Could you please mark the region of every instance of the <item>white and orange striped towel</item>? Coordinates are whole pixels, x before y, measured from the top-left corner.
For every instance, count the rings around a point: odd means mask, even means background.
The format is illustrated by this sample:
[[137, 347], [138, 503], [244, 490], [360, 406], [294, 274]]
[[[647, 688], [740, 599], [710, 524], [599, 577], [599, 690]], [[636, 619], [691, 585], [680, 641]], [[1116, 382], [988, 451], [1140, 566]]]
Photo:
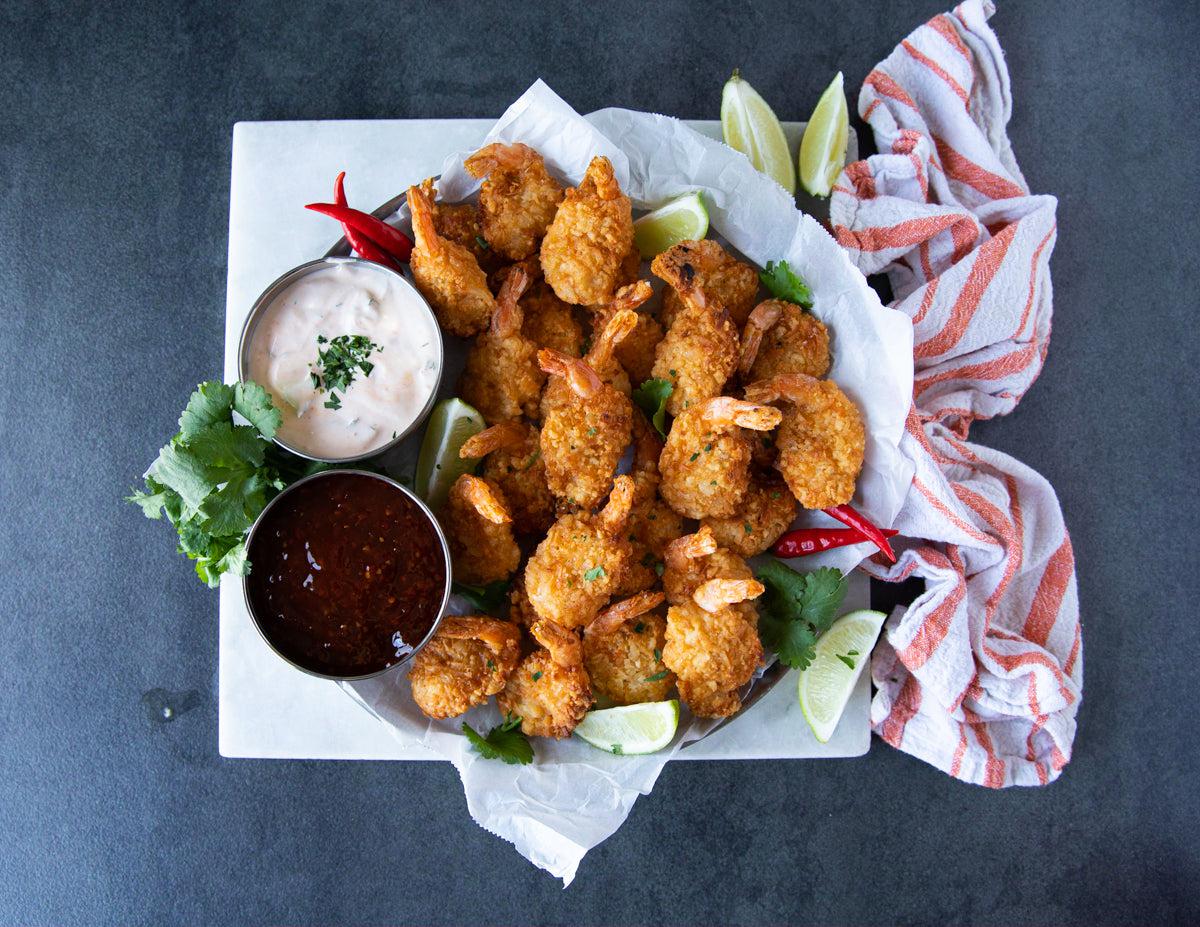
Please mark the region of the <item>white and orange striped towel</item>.
[[871, 668], [878, 691], [872, 706], [872, 727], [887, 742], [965, 780], [991, 787], [1044, 784], [1056, 778], [1070, 758], [1082, 683], [1081, 635], [1073, 553], [1055, 492], [1046, 480], [1015, 459], [967, 441], [970, 422], [1011, 412], [1045, 362], [1050, 333], [1052, 296], [1049, 262], [1056, 234], [1054, 197], [1030, 194], [1005, 135], [1011, 108], [1009, 77], [997, 38], [986, 22], [995, 9], [990, 0], [970, 0], [914, 31], [867, 77], [859, 98], [859, 111], [874, 133], [879, 153], [845, 168], [830, 202], [834, 234], [864, 274], [887, 272], [898, 308], [914, 321], [915, 367], [914, 399], [901, 449], [916, 465], [916, 479], [894, 526], [910, 540], [896, 564], [864, 563], [871, 576], [891, 582], [921, 576], [927, 589], [910, 607], [891, 615]]

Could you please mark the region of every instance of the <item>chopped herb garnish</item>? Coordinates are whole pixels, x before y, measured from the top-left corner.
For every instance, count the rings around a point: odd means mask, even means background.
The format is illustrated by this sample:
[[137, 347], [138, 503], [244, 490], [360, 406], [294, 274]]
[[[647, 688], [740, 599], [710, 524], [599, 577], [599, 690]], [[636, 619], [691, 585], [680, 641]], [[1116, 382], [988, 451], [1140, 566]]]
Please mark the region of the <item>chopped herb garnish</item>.
[[752, 525], [748, 522], [744, 522], [744, 530], [746, 534], [753, 534], [753, 529]]
[[620, 744], [613, 744], [611, 747], [611, 752], [615, 755], [623, 755], [623, 750]]
[[713, 479], [714, 480], [710, 480], [710, 484], [708, 485], [713, 485], [713, 486], [717, 485], [717, 480]]
[[661, 578], [663, 574], [665, 569], [665, 564], [661, 561], [655, 563], [654, 568], [656, 574]]
[[773, 500], [777, 500], [781, 497], [781, 493], [778, 491], [772, 491], [769, 497]]
[[714, 446], [710, 443], [705, 445], [704, 450], [707, 453], [711, 452], [713, 447]]
[[850, 655], [836, 654], [837, 658], [852, 670], [855, 669], [856, 664], [854, 660]]
[[668, 674], [668, 670], [664, 670], [644, 678], [644, 681], [650, 682], [659, 681], [665, 678]]
[[325, 408], [329, 408], [336, 411], [341, 408], [341, 403], [339, 398], [336, 393], [331, 393], [329, 399], [323, 404]]
[[606, 572], [602, 566], [596, 566], [586, 571], [583, 576], [584, 580], [588, 582], [591, 582], [606, 576]]
[[634, 627], [635, 633], [644, 633], [646, 625], [642, 622], [638, 622]]
[[317, 392], [329, 392], [330, 398], [323, 404], [327, 408], [335, 410], [341, 409], [341, 402], [335, 391], [345, 391], [360, 371], [363, 376], [369, 376], [375, 366], [368, 359], [371, 353], [381, 349], [365, 335], [341, 335], [329, 340], [319, 334], [316, 341], [320, 345], [328, 344], [327, 348], [319, 348], [315, 369], [310, 374]]
[[490, 245], [486, 239], [479, 235], [475, 235], [475, 241], [478, 247], [482, 250], [490, 250]]
[[768, 590], [761, 600], [763, 607], [759, 628], [764, 647], [777, 653], [782, 663], [794, 668], [805, 669], [815, 657], [814, 645], [819, 637], [832, 623], [846, 591], [847, 581], [840, 571], [832, 568], [823, 568], [809, 574], [802, 574], [774, 559], [763, 565], [757, 574]]
[[661, 650], [658, 648], [654, 648], [653, 652], [654, 658], [656, 662], [661, 662], [662, 656]]
[[657, 431], [665, 438], [667, 434], [668, 428], [666, 421], [666, 404], [675, 387], [667, 380], [661, 379], [649, 379], [633, 390], [632, 397], [634, 401], [650, 420]]
[[587, 434], [589, 437], [593, 437], [597, 434], [596, 428], [591, 427], [587, 430]]
[[462, 731], [470, 742], [473, 749], [485, 759], [499, 759], [509, 765], [524, 765], [532, 762], [534, 756], [532, 747], [523, 732], [519, 729], [522, 719], [508, 714], [502, 724], [491, 729], [486, 737], [480, 735], [466, 722], [462, 722]]
[[543, 671], [537, 671], [533, 673], [532, 672], [531, 677], [532, 681], [537, 682], [543, 675]]
[[812, 293], [802, 279], [792, 271], [786, 260], [778, 262], [769, 261], [765, 270], [759, 272], [760, 279], [766, 288], [777, 298], [800, 305], [805, 308], [812, 308]]
[[486, 660], [486, 667], [488, 671], [494, 671], [496, 667], [495, 662], [491, 659]]
[[541, 454], [540, 449], [535, 450], [523, 467], [522, 472], [526, 471], [533, 467], [540, 458]]
[[695, 452], [690, 456], [689, 461], [694, 463], [699, 457], [701, 452]]

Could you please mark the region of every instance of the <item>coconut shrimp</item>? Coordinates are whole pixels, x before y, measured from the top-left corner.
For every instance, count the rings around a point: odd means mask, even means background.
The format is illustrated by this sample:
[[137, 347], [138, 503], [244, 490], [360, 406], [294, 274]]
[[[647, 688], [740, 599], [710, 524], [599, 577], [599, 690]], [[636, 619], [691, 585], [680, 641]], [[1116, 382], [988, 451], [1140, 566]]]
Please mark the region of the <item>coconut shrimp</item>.
[[782, 534], [788, 530], [796, 516], [796, 501], [786, 484], [775, 475], [753, 474], [747, 491], [733, 514], [723, 517], [705, 517], [701, 523], [710, 529], [718, 544], [743, 557], [755, 556], [768, 550]]
[[782, 416], [778, 409], [727, 397], [719, 397], [707, 400], [684, 411], [675, 419], [659, 462], [662, 479], [660, 490], [665, 501], [679, 514], [693, 518], [732, 515], [740, 504], [749, 484], [752, 439], [747, 430], [762, 432], [769, 431], [778, 425]]
[[540, 256], [546, 280], [562, 300], [577, 305], [597, 305], [609, 302], [616, 287], [623, 263], [633, 244], [633, 226], [630, 200], [622, 193], [614, 176], [611, 162], [602, 155], [592, 158], [580, 186], [568, 190], [542, 242]]
[[492, 250], [516, 262], [536, 253], [564, 195], [563, 187], [548, 174], [542, 156], [535, 150], [521, 143], [507, 144], [496, 142], [484, 147], [466, 160], [465, 167], [475, 177], [484, 178], [479, 198], [483, 235]]
[[[736, 580], [753, 580], [755, 576], [743, 557], [726, 548], [720, 548], [710, 527], [702, 527], [694, 534], [682, 536], [667, 546], [664, 556], [663, 586], [670, 604], [679, 604], [691, 601], [696, 590], [707, 581], [715, 579]], [[756, 626], [758, 618], [757, 609], [750, 601], [731, 605], [749, 625]]]
[[488, 324], [496, 309], [496, 302], [487, 284], [487, 278], [472, 252], [461, 245], [438, 234], [434, 220], [432, 196], [421, 187], [409, 187], [407, 200], [411, 212], [415, 242], [410, 264], [415, 284], [432, 307], [442, 327], [454, 335], [468, 337], [482, 331]]
[[523, 572], [519, 572], [513, 577], [509, 591], [509, 621], [530, 628], [538, 619], [537, 614], [530, 603], [525, 588]]
[[663, 592], [644, 592], [610, 606], [598, 615], [584, 630], [583, 648], [585, 665], [594, 690], [621, 705], [665, 700], [675, 683], [674, 675], [661, 662], [666, 632], [666, 619], [662, 614], [650, 613], [665, 600]]
[[506, 687], [496, 697], [500, 709], [508, 715], [521, 718], [521, 729], [526, 735], [559, 738], [568, 737], [593, 704], [591, 686], [583, 661], [583, 647], [576, 633], [548, 621], [536, 621], [530, 629], [532, 635], [541, 646], [525, 657], [509, 677]]
[[[691, 265], [695, 272], [695, 282], [713, 300], [723, 305], [737, 327], [744, 325], [755, 304], [759, 285], [758, 274], [752, 266], [734, 258], [715, 241], [706, 239], [698, 241], [684, 241], [678, 247], [686, 247], [692, 256]], [[663, 324], [669, 328], [677, 315], [686, 305], [680, 293], [668, 289], [663, 296], [661, 316]]]
[[479, 335], [469, 350], [459, 387], [461, 397], [479, 410], [489, 424], [528, 415], [536, 416], [545, 374], [537, 364], [537, 346], [522, 334], [523, 313], [518, 301], [530, 282], [529, 273], [520, 265], [515, 265], [505, 278], [496, 301], [497, 305], [489, 330]]
[[728, 717], [742, 708], [738, 689], [750, 680], [762, 656], [762, 647], [755, 627], [744, 620], [740, 612], [731, 606], [741, 604], [762, 594], [764, 587], [755, 580], [714, 579], [706, 582], [696, 589], [692, 600], [671, 606], [668, 610], [663, 662], [676, 676], [680, 695], [695, 715], [702, 717]]
[[584, 339], [583, 329], [576, 315], [576, 309], [560, 300], [542, 278], [542, 271], [539, 259], [535, 255], [516, 265], [506, 265], [488, 278], [494, 290], [499, 291], [508, 275], [518, 266], [525, 268], [532, 281], [520, 301], [523, 317], [522, 334], [540, 348], [548, 347], [576, 357], [581, 356]]
[[611, 486], [613, 474], [630, 439], [632, 423], [632, 406], [628, 398], [602, 380], [587, 362], [549, 349], [538, 351], [539, 364], [551, 376], [542, 398], [542, 426], [540, 442], [548, 486], [553, 494], [567, 505], [591, 509], [601, 501]]
[[662, 567], [666, 545], [684, 533], [683, 519], [660, 498], [658, 491], [660, 480], [658, 465], [662, 444], [653, 428], [642, 414], [635, 412], [633, 427], [634, 457], [630, 476], [635, 481], [634, 502], [626, 531], [633, 550], [630, 565], [617, 591], [617, 595], [630, 595], [656, 586]]
[[542, 534], [554, 521], [555, 501], [546, 483], [545, 469], [541, 456], [539, 431], [536, 427], [517, 421], [505, 421], [492, 426], [468, 439], [460, 449], [459, 456], [464, 459], [484, 458], [482, 477], [500, 490], [507, 502], [515, 532], [529, 534]]
[[472, 475], [464, 474], [452, 485], [445, 507], [438, 515], [450, 549], [454, 578], [459, 582], [482, 585], [507, 579], [516, 569], [520, 560], [520, 550], [514, 538], [506, 500], [498, 487]]
[[826, 374], [830, 365], [829, 332], [820, 320], [794, 303], [773, 299], [762, 302], [751, 312], [742, 337], [739, 371], [744, 382], [766, 379], [780, 374], [801, 373], [818, 379]]
[[777, 458], [776, 465], [800, 505], [808, 509], [822, 509], [847, 503], [851, 500], [863, 462], [865, 449], [865, 430], [859, 410], [834, 382], [798, 374], [787, 374], [751, 384], [744, 390], [748, 399], [763, 402], [784, 400], [783, 419], [776, 435]]
[[524, 574], [525, 587], [530, 602], [539, 617], [570, 628], [586, 625], [606, 603], [621, 582], [631, 556], [631, 548], [625, 530], [632, 506], [634, 490], [633, 480], [626, 475], [615, 479], [609, 500], [603, 509], [594, 515], [586, 512], [564, 515], [554, 524], [527, 563]]
[[621, 307], [606, 315], [604, 323], [597, 326], [593, 343], [584, 359], [603, 381], [612, 386], [624, 395], [629, 396], [632, 390], [629, 375], [616, 357], [616, 350], [635, 330], [638, 323], [638, 314], [635, 310], [638, 299], [648, 297], [650, 288], [646, 283], [644, 292], [636, 285], [624, 289], [618, 293], [617, 298], [611, 305]]
[[667, 402], [667, 411], [676, 416], [691, 406], [721, 394], [727, 381], [736, 369], [739, 353], [738, 332], [723, 304], [708, 294], [697, 282], [704, 253], [698, 246], [706, 242], [684, 242], [657, 256], [652, 263], [653, 272], [668, 283], [682, 298], [685, 308], [676, 314], [656, 350], [652, 376], [670, 381], [674, 388]]
[[415, 655], [409, 675], [414, 700], [422, 712], [432, 718], [445, 718], [459, 715], [473, 707], [485, 703], [488, 697], [501, 691], [520, 658], [520, 629], [511, 623], [486, 616], [445, 616], [435, 636]]

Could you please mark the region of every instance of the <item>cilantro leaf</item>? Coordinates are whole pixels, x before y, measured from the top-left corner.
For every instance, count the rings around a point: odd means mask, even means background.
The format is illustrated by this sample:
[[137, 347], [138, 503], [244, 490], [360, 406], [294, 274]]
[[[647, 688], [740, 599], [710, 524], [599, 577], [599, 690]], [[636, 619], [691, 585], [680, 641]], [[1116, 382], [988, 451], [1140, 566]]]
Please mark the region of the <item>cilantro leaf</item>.
[[805, 308], [811, 308], [813, 301], [811, 291], [801, 278], [793, 272], [786, 261], [769, 261], [765, 270], [760, 271], [759, 276], [761, 281], [774, 297], [797, 304]]
[[252, 381], [239, 382], [234, 388], [233, 410], [250, 422], [264, 439], [272, 441], [282, 422], [282, 413], [274, 404], [269, 393], [260, 385]]
[[485, 585], [473, 585], [457, 582], [452, 582], [452, 592], [465, 598], [476, 608], [488, 613], [492, 613], [500, 609], [506, 601], [509, 588], [509, 581], [499, 580]]
[[181, 501], [177, 493], [159, 485], [151, 478], [147, 478], [146, 485], [149, 491], [133, 490], [129, 496], [125, 497], [125, 501], [138, 504], [147, 518], [157, 520], [162, 518], [164, 511], [169, 511], [173, 503]]
[[160, 484], [180, 495], [186, 509], [191, 513], [195, 513], [218, 479], [213, 468], [201, 457], [185, 445], [174, 441], [161, 449], [158, 457], [151, 466], [150, 475]]
[[633, 390], [632, 397], [634, 401], [650, 420], [662, 437], [667, 437], [668, 427], [666, 421], [666, 404], [674, 389], [674, 385], [669, 380], [661, 379], [649, 379]]
[[255, 428], [241, 425], [233, 425], [229, 420], [207, 426], [199, 430], [188, 439], [188, 448], [202, 458], [214, 469], [228, 469], [238, 471], [248, 468], [256, 468], [262, 465], [266, 447]]
[[260, 474], [252, 472], [235, 476], [206, 498], [199, 508], [199, 513], [203, 518], [200, 528], [213, 536], [239, 535], [248, 530], [267, 503], [266, 487]]
[[207, 381], [198, 385], [190, 397], [186, 407], [179, 420], [180, 434], [185, 439], [191, 438], [198, 431], [218, 422], [228, 420], [228, 412], [234, 400], [234, 388], [219, 381]]
[[833, 622], [846, 591], [846, 579], [837, 569], [823, 568], [808, 574], [801, 574], [778, 561], [769, 561], [760, 568], [757, 576], [767, 588], [762, 600], [764, 610], [760, 622], [760, 634], [765, 647], [775, 652], [783, 664], [804, 670], [815, 657], [813, 648], [818, 638]]
[[602, 566], [597, 566], [586, 570], [583, 576], [585, 581], [590, 582], [606, 577], [606, 572]]
[[502, 724], [491, 729], [485, 738], [464, 721], [461, 726], [464, 734], [470, 742], [473, 749], [485, 759], [499, 759], [509, 765], [524, 765], [532, 762], [534, 754], [528, 739], [520, 729], [521, 718], [508, 715]]

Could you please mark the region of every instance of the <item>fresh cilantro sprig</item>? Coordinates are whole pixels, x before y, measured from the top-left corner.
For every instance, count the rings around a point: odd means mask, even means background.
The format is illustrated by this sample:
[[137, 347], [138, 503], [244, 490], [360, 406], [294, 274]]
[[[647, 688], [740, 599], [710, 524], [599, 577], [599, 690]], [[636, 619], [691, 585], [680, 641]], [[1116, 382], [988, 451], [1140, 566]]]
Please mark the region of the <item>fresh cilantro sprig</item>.
[[452, 583], [452, 592], [468, 600], [475, 608], [488, 613], [493, 613], [499, 610], [506, 602], [510, 583], [504, 579], [483, 585], [473, 585], [462, 583], [456, 581]]
[[[178, 551], [194, 561], [197, 575], [211, 587], [218, 587], [221, 574], [245, 575], [249, 570], [244, 535], [270, 499], [289, 483], [324, 465], [313, 465], [279, 449], [271, 442], [283, 419], [267, 391], [253, 381], [230, 385], [215, 381], [200, 383], [179, 419], [179, 431], [161, 451], [146, 475], [144, 489], [133, 491], [127, 500], [140, 506], [145, 517], [157, 520], [165, 516], [178, 532]], [[236, 423], [234, 412], [251, 424]]]
[[833, 568], [822, 568], [804, 575], [778, 561], [770, 561], [759, 568], [758, 577], [767, 588], [762, 600], [763, 612], [759, 626], [764, 647], [775, 652], [783, 663], [793, 668], [806, 669], [815, 657], [814, 646], [818, 638], [833, 622], [846, 592], [847, 582], [841, 572]]
[[485, 759], [499, 759], [510, 765], [525, 765], [531, 763], [534, 755], [533, 749], [524, 733], [520, 730], [521, 718], [515, 717], [509, 713], [501, 724], [491, 729], [485, 738], [464, 721], [461, 726], [473, 749]]
[[649, 379], [633, 390], [632, 397], [634, 401], [645, 414], [662, 437], [667, 437], [668, 427], [666, 421], [666, 404], [673, 391], [674, 385], [667, 379]]
[[360, 370], [364, 376], [369, 376], [375, 366], [368, 359], [373, 352], [382, 350], [366, 335], [340, 335], [330, 340], [319, 334], [316, 338], [318, 345], [328, 345], [318, 349], [318, 358], [310, 375], [315, 389], [329, 393], [329, 397], [324, 404], [326, 408], [340, 409], [341, 401], [336, 391], [345, 392]]
[[776, 298], [795, 303], [805, 308], [811, 308], [813, 303], [812, 293], [802, 279], [791, 269], [786, 259], [778, 262], [768, 261], [766, 268], [758, 273], [763, 284]]

